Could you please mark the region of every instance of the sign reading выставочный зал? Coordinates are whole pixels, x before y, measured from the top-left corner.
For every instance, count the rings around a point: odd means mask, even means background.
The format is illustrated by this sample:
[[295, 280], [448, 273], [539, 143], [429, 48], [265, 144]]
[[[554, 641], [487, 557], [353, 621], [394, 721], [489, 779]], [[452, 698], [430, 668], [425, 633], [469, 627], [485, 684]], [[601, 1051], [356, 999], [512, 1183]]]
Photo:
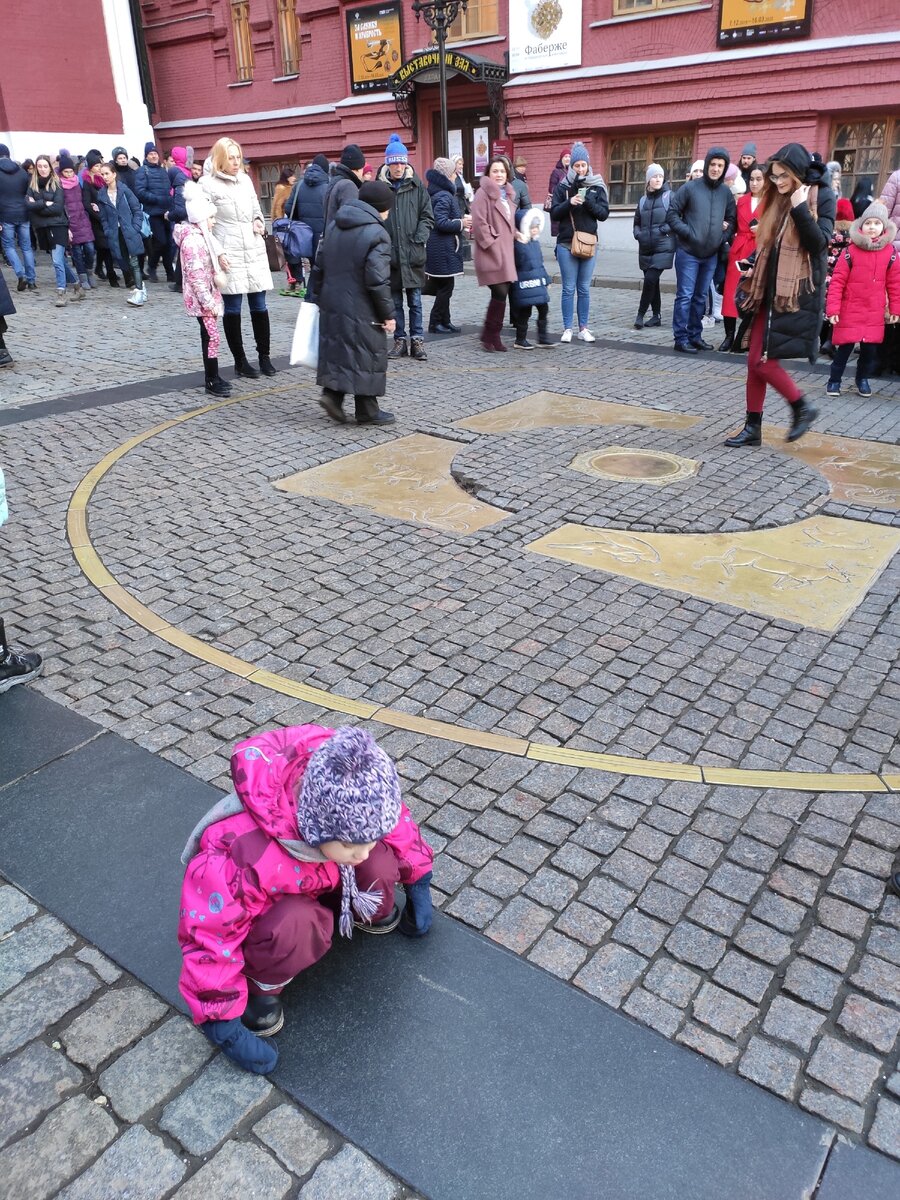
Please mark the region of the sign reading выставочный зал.
[[718, 43], [722, 47], [737, 44], [764, 44], [772, 40], [807, 37], [811, 31], [811, 24], [813, 0], [720, 0]]
[[509, 0], [509, 73], [523, 73], [537, 70], [581, 65], [582, 39], [582, 0]]
[[402, 62], [401, 11], [399, 3], [382, 4], [347, 10], [347, 30], [352, 92], [357, 93], [390, 88], [392, 76]]

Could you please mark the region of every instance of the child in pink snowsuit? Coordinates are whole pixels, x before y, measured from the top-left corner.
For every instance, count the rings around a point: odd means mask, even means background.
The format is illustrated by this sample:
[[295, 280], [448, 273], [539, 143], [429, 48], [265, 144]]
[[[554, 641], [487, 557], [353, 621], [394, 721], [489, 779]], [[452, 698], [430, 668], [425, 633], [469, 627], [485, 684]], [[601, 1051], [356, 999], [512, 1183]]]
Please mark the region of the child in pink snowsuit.
[[218, 365], [219, 336], [218, 318], [222, 316], [224, 307], [219, 288], [227, 279], [219, 264], [222, 249], [212, 235], [216, 210], [214, 205], [200, 185], [189, 180], [183, 188], [187, 222], [178, 223], [173, 230], [173, 238], [180, 251], [183, 302], [187, 312], [196, 317], [200, 325], [206, 391], [211, 395], [223, 397], [230, 394], [232, 386], [219, 376]]
[[[268, 732], [238, 744], [230, 760], [234, 792], [218, 803], [194, 828], [181, 859], [186, 865], [178, 932], [183, 958], [179, 988], [201, 1030], [237, 1064], [254, 1073], [267, 1074], [277, 1063], [277, 1049], [264, 1040], [281, 1030], [284, 1018], [278, 995], [293, 977], [320, 959], [330, 949], [336, 926], [343, 937], [352, 937], [354, 928], [385, 935], [397, 927], [411, 938], [428, 934], [432, 917], [430, 886], [433, 853], [401, 799], [394, 763], [367, 732], [348, 726], [334, 731], [313, 724]], [[402, 914], [394, 902], [394, 884], [403, 884], [407, 900]]]

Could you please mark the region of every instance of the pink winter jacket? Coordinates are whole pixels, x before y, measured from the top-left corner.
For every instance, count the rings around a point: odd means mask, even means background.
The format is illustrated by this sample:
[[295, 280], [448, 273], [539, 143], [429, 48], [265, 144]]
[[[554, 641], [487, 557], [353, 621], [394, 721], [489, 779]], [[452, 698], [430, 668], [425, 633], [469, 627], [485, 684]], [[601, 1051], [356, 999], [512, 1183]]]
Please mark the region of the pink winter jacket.
[[[184, 877], [178, 931], [183, 958], [179, 987], [195, 1023], [241, 1016], [246, 1008], [247, 993], [242, 946], [252, 923], [283, 894], [317, 895], [340, 887], [339, 869], [333, 862], [309, 863], [296, 860], [277, 842], [279, 838], [298, 840], [295, 792], [313, 752], [335, 732], [312, 724], [267, 732], [238, 744], [231, 758], [232, 781], [245, 811], [213, 824], [202, 833], [199, 853], [190, 861]], [[397, 826], [382, 839], [398, 859], [401, 883], [413, 883], [432, 869], [433, 852], [403, 804]]]
[[183, 280], [183, 300], [186, 311], [194, 317], [221, 317], [224, 307], [221, 294], [215, 283], [215, 274], [217, 267], [213, 262], [210, 251], [201, 229], [195, 224], [185, 222], [174, 225], [173, 238], [179, 249]]
[[516, 197], [510, 185], [503, 186], [508, 204], [505, 208], [502, 202], [500, 186], [487, 176], [483, 176], [471, 208], [473, 249], [473, 258], [478, 284], [482, 286], [506, 282], [514, 282], [517, 278], [514, 254]]
[[861, 233], [862, 218], [853, 222], [850, 231], [851, 245], [840, 254], [834, 268], [826, 299], [826, 319], [839, 314], [839, 323], [832, 328], [832, 341], [834, 345], [853, 343], [881, 343], [884, 339], [886, 310], [892, 315], [900, 315], [900, 255], [891, 243], [898, 231], [892, 220], [888, 221], [882, 236], [874, 242]]

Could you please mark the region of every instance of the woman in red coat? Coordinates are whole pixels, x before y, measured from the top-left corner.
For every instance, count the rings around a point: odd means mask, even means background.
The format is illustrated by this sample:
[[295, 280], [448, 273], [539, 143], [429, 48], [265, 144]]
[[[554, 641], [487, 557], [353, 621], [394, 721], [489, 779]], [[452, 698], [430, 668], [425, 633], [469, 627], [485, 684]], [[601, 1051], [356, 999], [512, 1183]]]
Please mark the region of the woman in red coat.
[[482, 178], [471, 209], [474, 265], [479, 286], [489, 286], [491, 295], [481, 335], [481, 344], [486, 351], [507, 351], [500, 337], [510, 285], [517, 277], [514, 252], [516, 197], [510, 184], [504, 159], [496, 157], [491, 159]]
[[868, 379], [877, 359], [877, 347], [884, 341], [886, 304], [889, 323], [894, 324], [900, 319], [900, 259], [892, 243], [897, 236], [897, 228], [884, 205], [873, 202], [850, 227], [851, 246], [840, 255], [835, 265], [827, 295], [826, 317], [833, 325], [832, 342], [835, 347], [826, 395], [840, 397], [842, 375], [854, 346], [858, 341], [860, 348], [856, 371], [856, 390], [860, 396], [872, 395]]
[[750, 174], [749, 191], [737, 199], [737, 228], [730, 250], [723, 289], [722, 312], [726, 337], [717, 349], [721, 352], [729, 352], [734, 345], [736, 325], [739, 314], [735, 302], [735, 295], [740, 279], [739, 262], [750, 257], [756, 247], [756, 228], [758, 223], [760, 198], [764, 187], [765, 178], [762, 166], [755, 166]]

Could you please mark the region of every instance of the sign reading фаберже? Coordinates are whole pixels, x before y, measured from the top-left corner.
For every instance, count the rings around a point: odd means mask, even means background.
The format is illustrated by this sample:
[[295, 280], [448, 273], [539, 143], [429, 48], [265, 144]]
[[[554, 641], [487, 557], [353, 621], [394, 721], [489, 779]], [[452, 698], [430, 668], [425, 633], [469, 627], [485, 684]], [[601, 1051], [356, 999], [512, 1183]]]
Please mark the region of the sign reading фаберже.
[[509, 73], [520, 73], [538, 70], [581, 65], [582, 46], [582, 0], [509, 0]]
[[718, 43], [722, 47], [737, 44], [764, 44], [772, 40], [807, 37], [811, 30], [813, 0], [720, 0]]
[[390, 88], [392, 76], [402, 61], [401, 11], [399, 2], [347, 10], [347, 29], [352, 93], [357, 93]]

